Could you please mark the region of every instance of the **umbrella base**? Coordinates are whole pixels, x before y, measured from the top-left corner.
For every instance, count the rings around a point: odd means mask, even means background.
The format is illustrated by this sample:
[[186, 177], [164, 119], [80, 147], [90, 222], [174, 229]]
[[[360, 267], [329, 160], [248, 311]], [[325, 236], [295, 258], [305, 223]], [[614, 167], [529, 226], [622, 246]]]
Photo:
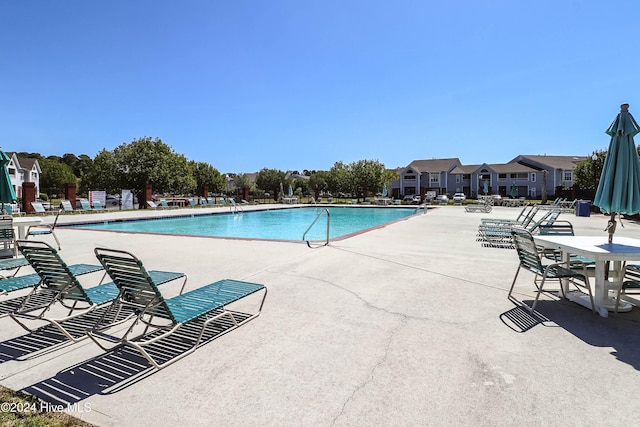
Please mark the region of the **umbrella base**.
[[[591, 302], [589, 297], [590, 296], [579, 291], [575, 291], [566, 293], [566, 298], [571, 301], [590, 309], [591, 309]], [[596, 307], [596, 310], [601, 317], [608, 318], [608, 311], [615, 312], [616, 298], [608, 297], [604, 302]], [[634, 305], [620, 301], [618, 312], [628, 312], [632, 310], [633, 306]]]

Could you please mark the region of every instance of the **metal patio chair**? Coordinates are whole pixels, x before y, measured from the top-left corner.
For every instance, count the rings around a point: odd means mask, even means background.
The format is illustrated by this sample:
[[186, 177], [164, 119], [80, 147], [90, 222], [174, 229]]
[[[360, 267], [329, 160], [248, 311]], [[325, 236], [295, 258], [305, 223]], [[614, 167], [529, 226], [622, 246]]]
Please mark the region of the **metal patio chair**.
[[[514, 287], [521, 268], [534, 274], [534, 284], [536, 287], [536, 295], [530, 310], [533, 314], [540, 295], [544, 291], [544, 286], [547, 280], [558, 280], [563, 297], [566, 297], [562, 280], [566, 280], [573, 285], [580, 291], [589, 295], [592, 310], [595, 315], [595, 307], [592, 292], [587, 279], [585, 268], [581, 272], [575, 271], [578, 266], [577, 261], [572, 268], [568, 268], [566, 264], [560, 263], [543, 264], [543, 257], [539, 247], [536, 244], [530, 231], [517, 227], [513, 227], [511, 232], [516, 250], [519, 260], [519, 264], [507, 297], [511, 300]], [[537, 279], [541, 279], [539, 283]]]

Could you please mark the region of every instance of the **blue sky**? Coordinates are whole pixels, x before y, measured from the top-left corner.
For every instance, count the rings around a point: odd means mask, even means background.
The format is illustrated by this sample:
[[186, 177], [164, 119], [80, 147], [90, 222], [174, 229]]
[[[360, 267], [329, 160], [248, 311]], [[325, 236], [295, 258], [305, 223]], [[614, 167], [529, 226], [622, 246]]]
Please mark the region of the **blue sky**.
[[207, 162], [223, 172], [253, 172], [265, 167], [284, 170], [329, 169], [335, 162], [377, 159], [390, 168], [406, 165], [415, 159], [459, 157], [464, 164], [505, 163], [519, 154], [586, 155], [609, 146], [605, 131], [625, 101], [639, 116], [640, 61], [636, 31], [640, 15], [640, 3], [634, 0], [618, 2], [546, 0], [530, 2], [499, 0], [365, 0], [232, 0], [141, 1], [32, 0], [0, 2], [0, 83], [0, 146], [7, 151], [39, 152], [44, 155], [85, 154], [92, 156], [144, 136], [157, 137], [191, 160]]

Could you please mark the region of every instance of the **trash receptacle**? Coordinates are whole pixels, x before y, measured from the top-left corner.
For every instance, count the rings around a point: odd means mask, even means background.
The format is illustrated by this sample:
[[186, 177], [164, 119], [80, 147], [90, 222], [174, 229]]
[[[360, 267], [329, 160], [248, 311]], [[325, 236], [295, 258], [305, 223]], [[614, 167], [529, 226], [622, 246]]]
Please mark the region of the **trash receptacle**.
[[590, 215], [590, 210], [591, 202], [588, 200], [580, 200], [576, 202], [575, 213], [576, 216], [587, 217], [591, 216]]

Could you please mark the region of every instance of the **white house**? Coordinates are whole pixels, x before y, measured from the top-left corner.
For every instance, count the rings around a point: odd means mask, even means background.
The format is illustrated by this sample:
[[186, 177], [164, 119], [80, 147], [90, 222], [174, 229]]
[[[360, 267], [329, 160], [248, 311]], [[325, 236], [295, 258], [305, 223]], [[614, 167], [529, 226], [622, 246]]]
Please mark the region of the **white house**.
[[10, 152], [5, 153], [10, 157], [8, 168], [11, 182], [18, 198], [22, 198], [22, 188], [24, 182], [35, 182], [36, 195], [40, 195], [40, 181], [41, 169], [37, 159], [33, 158], [18, 158], [16, 153]]

